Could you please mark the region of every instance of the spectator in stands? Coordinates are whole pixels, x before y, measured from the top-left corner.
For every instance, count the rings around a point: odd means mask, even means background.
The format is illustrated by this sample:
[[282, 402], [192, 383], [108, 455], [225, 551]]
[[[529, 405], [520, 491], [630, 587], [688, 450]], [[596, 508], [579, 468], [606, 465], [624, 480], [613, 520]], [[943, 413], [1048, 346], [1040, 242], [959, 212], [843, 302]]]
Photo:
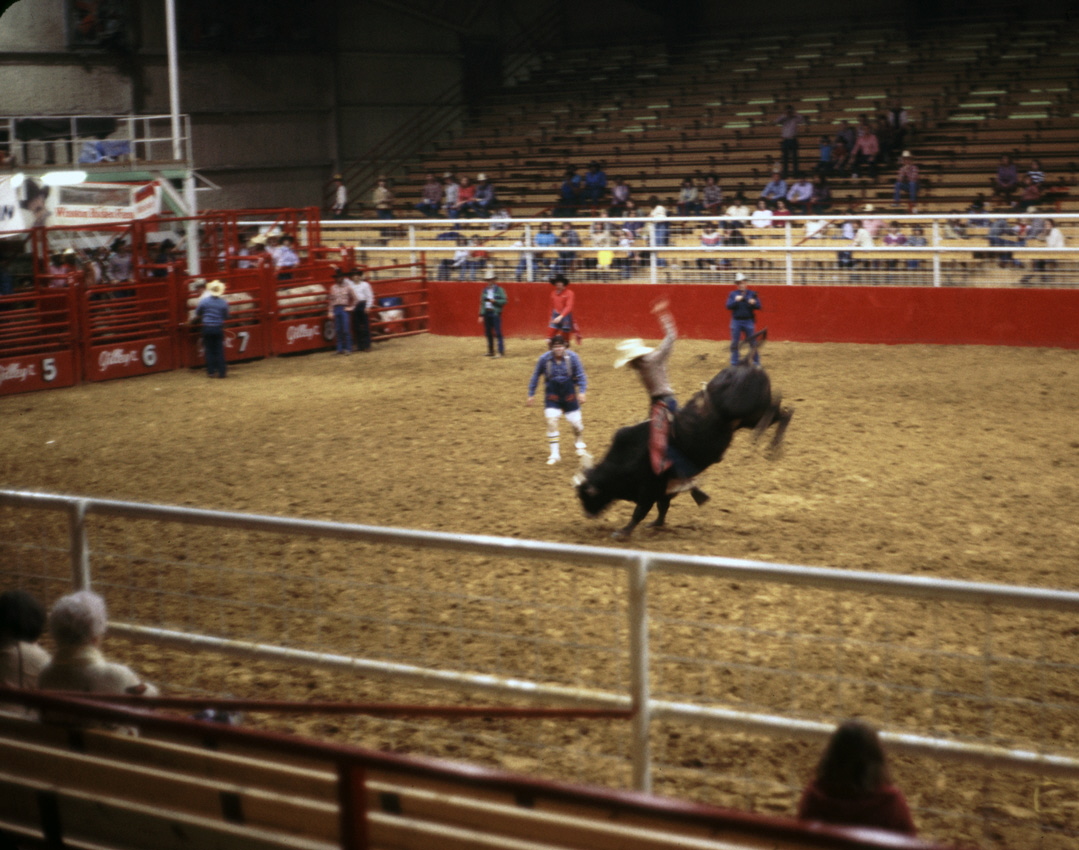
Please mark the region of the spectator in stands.
[[442, 205], [443, 199], [443, 185], [436, 177], [434, 173], [428, 173], [424, 184], [421, 190], [421, 202], [415, 205], [415, 209], [426, 217], [433, 217], [437, 216]]
[[[1064, 235], [1053, 219], [1044, 219], [1040, 238], [1045, 241], [1046, 248], [1055, 250], [1066, 248], [1066, 241]], [[1041, 258], [1033, 261], [1032, 266], [1036, 271], [1045, 272], [1057, 265], [1057, 260]]]
[[615, 242], [610, 225], [600, 221], [594, 221], [590, 228], [589, 237], [592, 247], [599, 249], [606, 249], [611, 247]]
[[808, 213], [814, 190], [813, 184], [800, 172], [788, 190], [786, 197], [787, 204], [793, 213], [804, 215]]
[[854, 221], [853, 225], [855, 232], [852, 241], [853, 246], [857, 248], [867, 249], [871, 249], [875, 247], [874, 239], [872, 234], [866, 226], [866, 220]]
[[589, 165], [583, 179], [583, 199], [586, 204], [595, 207], [602, 203], [607, 193], [607, 175], [598, 161], [593, 160]]
[[575, 168], [569, 166], [564, 175], [558, 191], [558, 203], [554, 211], [555, 217], [571, 217], [576, 215], [580, 200], [580, 178]]
[[888, 226], [883, 238], [883, 244], [886, 246], [901, 246], [907, 244], [907, 237], [902, 231], [899, 221], [893, 220]]
[[376, 217], [380, 219], [392, 219], [395, 217], [393, 212], [394, 194], [388, 186], [388, 179], [384, 176], [379, 176], [376, 187], [373, 191], [373, 205], [376, 213]]
[[445, 210], [447, 217], [456, 218], [457, 207], [459, 200], [459, 182], [453, 173], [445, 172], [443, 178], [443, 201]]
[[767, 205], [765, 200], [761, 199], [757, 201], [757, 205], [750, 218], [752, 227], [760, 229], [771, 227], [773, 222], [773, 212]]
[[863, 227], [867, 230], [871, 238], [876, 239], [884, 226], [883, 220], [877, 217], [869, 217], [875, 210], [874, 205], [870, 204], [865, 204], [861, 210], [868, 216], [862, 220]]
[[[1006, 238], [1019, 236], [1018, 230], [1004, 217], [991, 220], [987, 236], [989, 247], [1021, 247], [1023, 244], [1022, 240]], [[1012, 265], [1015, 261], [1012, 252], [992, 252], [993, 256], [997, 259], [998, 265], [1002, 268]]]
[[805, 789], [798, 805], [798, 818], [837, 824], [878, 828], [913, 835], [916, 831], [905, 797], [891, 782], [885, 756], [876, 731], [860, 721], [846, 721], [838, 727], [827, 744], [812, 781]]
[[371, 348], [371, 337], [368, 310], [373, 307], [375, 301], [372, 287], [359, 270], [354, 268], [347, 273], [346, 279], [355, 297], [355, 305], [352, 312], [352, 324], [353, 336], [357, 352], [369, 352]]
[[876, 179], [880, 150], [879, 140], [873, 129], [866, 123], [861, 123], [858, 128], [856, 140], [851, 150], [852, 163], [851, 168], [853, 178], [857, 178], [860, 172], [865, 171], [872, 179]]
[[497, 232], [508, 230], [511, 217], [509, 210], [496, 200], [491, 204], [490, 211], [490, 230]]
[[457, 196], [457, 200], [454, 208], [450, 215], [454, 218], [467, 214], [471, 208], [475, 195], [475, 187], [467, 176], [463, 176], [460, 180]]
[[504, 344], [502, 332], [502, 313], [508, 299], [505, 291], [502, 287], [492, 280], [481, 291], [478, 321], [483, 324], [487, 343], [487, 357], [496, 357], [500, 358], [504, 356]]
[[833, 151], [834, 145], [831, 137], [825, 134], [820, 136], [819, 141], [819, 152], [818, 161], [815, 170], [818, 175], [826, 175], [832, 172], [834, 166], [833, 159]]
[[492, 205], [496, 202], [496, 195], [494, 186], [488, 179], [486, 173], [480, 173], [477, 178], [477, 184], [475, 188], [472, 201], [468, 208], [470, 212], [483, 217], [489, 216]]
[[457, 270], [458, 280], [462, 281], [474, 279], [474, 270], [471, 261], [471, 245], [473, 244], [471, 239], [460, 238], [458, 241], [458, 247], [453, 256], [451, 263], [452, 268]]
[[984, 217], [986, 213], [984, 195], [978, 194], [972, 202], [967, 211], [968, 217], [967, 224], [972, 227], [988, 227], [991, 221]]
[[819, 215], [825, 213], [831, 205], [832, 201], [832, 194], [827, 175], [819, 174], [814, 181], [812, 189], [812, 194], [809, 206], [811, 213]]
[[[49, 663], [51, 658], [48, 652], [37, 643], [45, 628], [46, 618], [45, 610], [35, 597], [21, 589], [7, 590], [0, 595], [0, 682], [7, 686], [36, 690], [40, 673]], [[0, 710], [25, 715], [34, 713], [17, 706], [0, 705]]]
[[704, 214], [717, 216], [721, 214], [721, 207], [723, 196], [722, 190], [718, 183], [716, 175], [710, 174], [706, 176], [704, 185], [701, 194], [702, 210]]
[[1015, 204], [1015, 209], [1021, 212], [1027, 211], [1032, 207], [1037, 205], [1041, 198], [1041, 184], [1033, 182], [1029, 175], [1025, 174], [1020, 178], [1019, 185], [1019, 197]]
[[991, 182], [995, 201], [1010, 203], [1017, 188], [1019, 181], [1017, 168], [1010, 155], [1004, 153], [1001, 157], [997, 171]]
[[79, 591], [63, 597], [53, 606], [48, 618], [48, 629], [57, 650], [51, 662], [41, 671], [38, 685], [42, 689], [91, 693], [157, 696], [157, 688], [145, 682], [128, 667], [106, 661], [101, 652], [100, 645], [108, 626], [106, 605], [102, 597], [91, 591]]
[[[709, 252], [714, 251], [723, 244], [723, 238], [715, 222], [708, 222], [702, 229], [700, 237], [700, 245], [702, 249]], [[698, 269], [710, 268], [714, 270], [716, 267], [716, 259], [708, 257], [698, 257], [696, 261], [696, 265]]]
[[787, 184], [784, 179], [779, 165], [773, 167], [770, 180], [760, 192], [759, 198], [765, 201], [770, 208], [774, 208], [776, 201], [786, 198], [787, 190]]
[[780, 200], [776, 202], [776, 208], [773, 214], [773, 219], [772, 224], [776, 227], [784, 227], [786, 218], [792, 215], [790, 208], [788, 208], [785, 200]]
[[[578, 263], [579, 252], [575, 250], [559, 251], [555, 269], [556, 273], [574, 272]], [[559, 245], [568, 248], [580, 248], [582, 243], [578, 232], [568, 221], [559, 236]]]
[[780, 146], [782, 169], [782, 177], [799, 172], [799, 160], [798, 133], [801, 127], [808, 127], [808, 122], [806, 118], [795, 111], [793, 105], [788, 105], [784, 113], [777, 118], [774, 123], [780, 126], [781, 146]]
[[630, 187], [621, 176], [615, 179], [615, 184], [611, 191], [611, 205], [608, 212], [613, 216], [625, 214], [628, 207], [632, 202], [631, 197], [632, 192]]
[[[552, 229], [552, 225], [548, 222], [542, 222], [539, 229], [534, 238], [535, 247], [550, 248], [558, 245], [558, 238]], [[546, 267], [550, 265], [551, 259], [542, 252], [535, 252], [533, 259], [533, 265]]]
[[621, 231], [629, 233], [635, 240], [644, 224], [639, 219], [640, 214], [635, 203], [631, 200], [627, 200], [625, 207], [625, 218], [621, 224]]
[[[913, 225], [911, 235], [907, 241], [907, 247], [926, 247], [928, 243], [924, 233], [923, 227], [919, 225]], [[917, 259], [909, 259], [906, 266], [910, 269], [919, 269], [921, 261]]]
[[200, 327], [208, 377], [226, 378], [227, 366], [224, 345], [224, 327], [229, 315], [229, 305], [225, 297], [225, 284], [218, 279], [206, 285], [205, 295], [197, 302], [195, 318]]
[[651, 244], [660, 247], [669, 245], [670, 224], [667, 220], [667, 207], [654, 195], [649, 198], [651, 209], [649, 215], [651, 220], [650, 227], [652, 235]]
[[357, 303], [356, 295], [345, 272], [337, 268], [334, 272], [334, 280], [327, 293], [327, 315], [334, 323], [336, 354], [341, 355], [350, 355], [352, 348], [351, 327], [353, 319], [353, 312]]
[[676, 208], [678, 216], [687, 216], [700, 215], [702, 207], [700, 196], [700, 191], [693, 178], [687, 176], [682, 181]]
[[1042, 168], [1042, 165], [1039, 159], [1032, 159], [1026, 174], [1030, 181], [1040, 186], [1045, 182], [1046, 176]]
[[732, 228], [725, 237], [725, 244], [729, 246], [740, 247], [746, 247], [748, 243], [740, 228]]
[[332, 179], [331, 186], [334, 199], [331, 208], [331, 214], [334, 219], [343, 219], [347, 217], [348, 199], [347, 188], [343, 180], [343, 175], [339, 174], [335, 174]]
[[907, 193], [913, 212], [917, 211], [915, 205], [917, 201], [918, 181], [919, 174], [918, 167], [914, 161], [910, 151], [903, 151], [894, 188], [894, 204], [899, 207], [902, 191]]
[[724, 213], [728, 220], [724, 221], [723, 225], [725, 229], [729, 231], [745, 227], [751, 215], [751, 211], [742, 192], [736, 193], [733, 203], [727, 207]]

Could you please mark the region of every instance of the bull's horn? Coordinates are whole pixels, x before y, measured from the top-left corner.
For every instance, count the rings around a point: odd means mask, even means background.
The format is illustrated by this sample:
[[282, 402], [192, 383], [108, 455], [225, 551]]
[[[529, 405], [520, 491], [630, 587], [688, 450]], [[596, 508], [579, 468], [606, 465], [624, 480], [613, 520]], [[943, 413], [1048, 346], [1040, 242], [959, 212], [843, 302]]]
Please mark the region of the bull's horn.
[[583, 471], [579, 471], [573, 475], [572, 481], [573, 487], [576, 488], [583, 484], [586, 479], [586, 477]]
[[580, 458], [580, 469], [582, 472], [586, 472], [594, 467], [594, 458], [588, 451], [582, 451]]

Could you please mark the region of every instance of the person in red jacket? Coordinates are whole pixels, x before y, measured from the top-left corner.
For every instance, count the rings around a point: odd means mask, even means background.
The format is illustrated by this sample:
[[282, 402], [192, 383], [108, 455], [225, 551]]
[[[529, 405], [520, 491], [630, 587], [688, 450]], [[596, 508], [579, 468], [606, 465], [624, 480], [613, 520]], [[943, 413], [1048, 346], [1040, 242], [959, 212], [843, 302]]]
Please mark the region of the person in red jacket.
[[581, 345], [581, 337], [574, 316], [574, 294], [570, 288], [568, 279], [562, 274], [557, 274], [550, 279], [550, 283], [554, 287], [550, 299], [550, 314], [548, 339], [553, 338], [556, 334], [564, 337], [568, 346], [571, 335], [575, 336], [577, 343]]
[[805, 788], [798, 806], [798, 817], [805, 820], [813, 820], [842, 825], [872, 827], [913, 835], [916, 831], [905, 796], [890, 781], [885, 756], [876, 731], [865, 723], [849, 720], [840, 725], [832, 735], [817, 767], [815, 779]]

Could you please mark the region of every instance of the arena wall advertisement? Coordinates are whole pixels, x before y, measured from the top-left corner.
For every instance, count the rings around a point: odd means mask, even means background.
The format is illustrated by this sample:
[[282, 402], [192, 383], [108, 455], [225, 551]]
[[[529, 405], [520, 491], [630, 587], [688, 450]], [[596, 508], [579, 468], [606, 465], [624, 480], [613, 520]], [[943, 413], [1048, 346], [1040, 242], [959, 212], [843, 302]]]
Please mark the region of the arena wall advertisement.
[[67, 186], [49, 186], [36, 179], [18, 175], [0, 179], [0, 232], [22, 230], [37, 226], [105, 224], [123, 222], [150, 217], [161, 213], [161, 188], [156, 182], [138, 184], [116, 183], [83, 183]]

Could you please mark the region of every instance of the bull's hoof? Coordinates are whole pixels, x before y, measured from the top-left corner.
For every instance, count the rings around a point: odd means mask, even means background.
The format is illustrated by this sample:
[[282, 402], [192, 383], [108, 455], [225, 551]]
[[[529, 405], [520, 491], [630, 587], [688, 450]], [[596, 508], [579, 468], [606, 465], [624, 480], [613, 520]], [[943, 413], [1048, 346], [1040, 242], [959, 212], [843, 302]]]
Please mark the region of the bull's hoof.
[[612, 539], [619, 540], [624, 540], [629, 538], [632, 533], [632, 529], [627, 529], [623, 528], [615, 531], [611, 535]]
[[665, 522], [658, 520], [648, 523], [646, 527], [650, 529], [657, 530], [666, 530]]
[[697, 506], [701, 506], [710, 500], [709, 496], [701, 490], [697, 488], [693, 488], [690, 493]]

